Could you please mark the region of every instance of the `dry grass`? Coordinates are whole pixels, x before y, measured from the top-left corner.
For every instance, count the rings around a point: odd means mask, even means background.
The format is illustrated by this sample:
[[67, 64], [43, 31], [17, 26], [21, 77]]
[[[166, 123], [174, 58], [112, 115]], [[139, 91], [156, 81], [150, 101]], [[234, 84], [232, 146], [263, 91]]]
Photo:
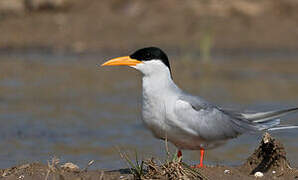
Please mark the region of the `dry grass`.
[[135, 153], [135, 164], [129, 155], [125, 152], [121, 152], [120, 148], [118, 146], [117, 149], [121, 158], [126, 162], [127, 166], [130, 170], [131, 174], [133, 174], [136, 180], [137, 179], [144, 179], [142, 178], [145, 173], [144, 165], [144, 161], [143, 160], [139, 161], [138, 155], [136, 150]]
[[[58, 158], [54, 157], [53, 157], [51, 161], [48, 161], [48, 170], [46, 175], [45, 180], [48, 180], [50, 175], [50, 173], [58, 173], [56, 172], [60, 171], [60, 167], [58, 166], [60, 162], [60, 160]], [[56, 179], [55, 176], [52, 178]]]
[[139, 160], [136, 150], [135, 153], [135, 164], [129, 155], [125, 152], [121, 152], [119, 148], [117, 148], [121, 158], [126, 162], [129, 168], [135, 179], [178, 179], [182, 180], [195, 179], [207, 180], [208, 178], [201, 173], [198, 169], [195, 169], [182, 162], [182, 157], [177, 157], [176, 153], [172, 153], [169, 151], [167, 138], [165, 141], [166, 157], [165, 163], [160, 160], [156, 160], [160, 163], [158, 163], [152, 158], [148, 160]]
[[147, 173], [141, 178], [144, 179], [182, 179], [180, 180], [196, 179], [207, 180], [208, 178], [202, 174], [199, 170], [192, 168], [181, 161], [181, 162], [176, 161], [167, 162], [163, 164], [158, 164], [152, 159], [145, 161], [144, 163], [147, 168]]

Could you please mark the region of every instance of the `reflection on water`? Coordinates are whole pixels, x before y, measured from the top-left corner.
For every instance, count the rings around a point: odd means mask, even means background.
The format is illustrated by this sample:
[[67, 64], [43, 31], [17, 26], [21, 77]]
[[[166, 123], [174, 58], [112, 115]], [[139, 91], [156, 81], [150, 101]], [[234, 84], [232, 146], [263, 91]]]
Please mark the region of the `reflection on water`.
[[[96, 160], [95, 168], [118, 168], [126, 165], [121, 161], [115, 146], [119, 146], [123, 150], [137, 150], [144, 158], [158, 155], [161, 159], [165, 156], [164, 143], [153, 138], [150, 133], [143, 126], [140, 119], [141, 95], [141, 75], [134, 70], [124, 67], [100, 68], [95, 65], [111, 57], [98, 54], [55, 54], [48, 52], [0, 52], [1, 69], [0, 74], [0, 144], [0, 169], [25, 162], [40, 161], [44, 162], [54, 156], [58, 156], [63, 161], [71, 161], [83, 167], [91, 160]], [[269, 110], [277, 108], [286, 108], [298, 105], [298, 56], [261, 56], [244, 56], [232, 54], [217, 55], [212, 64], [201, 64], [195, 57], [191, 58], [176, 54], [173, 58], [172, 66], [175, 82], [189, 92], [200, 95], [214, 103], [227, 107], [247, 108], [251, 110]], [[238, 164], [253, 151], [260, 139], [260, 135], [245, 135], [230, 141], [227, 145], [207, 152], [206, 160], [210, 164], [220, 163], [233, 165]], [[298, 144], [295, 138], [298, 134], [297, 129], [286, 132], [273, 132], [275, 136], [285, 144], [291, 163], [298, 167]], [[186, 161], [193, 163], [199, 158], [198, 152], [187, 152], [184, 157]], [[298, 124], [297, 114], [286, 117], [288, 123]]]

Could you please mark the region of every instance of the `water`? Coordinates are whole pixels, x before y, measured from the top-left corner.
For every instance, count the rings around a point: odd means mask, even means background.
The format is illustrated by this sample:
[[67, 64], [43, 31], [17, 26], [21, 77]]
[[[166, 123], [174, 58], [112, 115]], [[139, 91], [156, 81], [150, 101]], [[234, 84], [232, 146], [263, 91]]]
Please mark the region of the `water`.
[[[121, 160], [117, 148], [121, 151], [135, 152], [135, 149], [142, 158], [148, 158], [154, 156], [164, 160], [165, 154], [165, 145], [162, 141], [154, 139], [141, 123], [141, 75], [134, 70], [124, 67], [100, 68], [95, 65], [115, 56], [98, 53], [75, 54], [71, 53], [57, 53], [39, 49], [23, 51], [0, 51], [0, 60], [0, 169], [23, 163], [37, 161], [45, 162], [56, 155], [63, 162], [70, 161], [84, 167], [91, 160], [95, 160], [94, 168], [114, 169], [126, 166], [125, 162]], [[247, 53], [230, 53], [222, 52], [216, 53], [211, 64], [201, 64], [196, 54], [188, 56], [173, 52], [172, 62], [173, 74], [176, 83], [185, 90], [194, 94], [199, 94], [208, 100], [225, 107], [254, 110], [268, 110], [298, 106], [298, 55], [294, 53], [280, 53], [266, 52], [252, 51], [250, 56], [246, 56]], [[252, 153], [260, 140], [261, 135], [245, 135], [233, 140], [223, 146], [207, 152], [206, 156], [207, 164], [218, 164], [237, 165]], [[286, 147], [290, 161], [294, 166], [298, 166], [298, 144], [296, 138], [298, 134], [297, 130], [274, 132], [273, 135], [283, 142]], [[196, 163], [199, 159], [199, 152], [185, 151], [184, 160], [190, 163]], [[285, 117], [286, 123], [298, 124], [298, 114]], [[170, 150], [175, 151], [175, 147], [171, 146]]]

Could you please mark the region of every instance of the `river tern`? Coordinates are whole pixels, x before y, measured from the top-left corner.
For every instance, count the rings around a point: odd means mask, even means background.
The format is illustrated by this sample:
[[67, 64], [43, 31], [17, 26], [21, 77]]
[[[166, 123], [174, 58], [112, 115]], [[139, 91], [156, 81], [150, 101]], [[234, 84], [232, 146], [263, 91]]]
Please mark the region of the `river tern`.
[[175, 145], [178, 149], [177, 157], [182, 157], [181, 150], [185, 149], [192, 150], [200, 150], [200, 163], [196, 167], [203, 167], [204, 150], [214, 148], [225, 143], [228, 140], [245, 133], [265, 131], [298, 128], [298, 126], [284, 126], [280, 125], [280, 117], [289, 113], [298, 111], [298, 107], [289, 109], [265, 112], [248, 113], [228, 110], [217, 106], [205, 100], [200, 97], [191, 95], [181, 90], [174, 82], [172, 78], [170, 64], [167, 55], [161, 49], [154, 47], [147, 47], [136, 51], [129, 56], [120, 57], [112, 59], [102, 64], [101, 66], [117, 66], [122, 65], [129, 66], [138, 70], [143, 74], [142, 81], [142, 116], [144, 124], [150, 129], [155, 137], [164, 140], [166, 139]]

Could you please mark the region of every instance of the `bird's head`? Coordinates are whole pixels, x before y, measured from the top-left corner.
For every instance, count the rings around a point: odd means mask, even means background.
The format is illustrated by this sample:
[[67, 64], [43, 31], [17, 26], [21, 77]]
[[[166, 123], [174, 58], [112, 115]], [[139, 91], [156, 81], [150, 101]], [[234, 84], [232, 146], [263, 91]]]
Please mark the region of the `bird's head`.
[[169, 61], [167, 55], [160, 49], [156, 47], [146, 47], [148, 48], [143, 48], [136, 51], [132, 54], [128, 56], [125, 56], [112, 59], [102, 64], [101, 66], [119, 66], [124, 65], [132, 67], [140, 71], [145, 75], [147, 75], [160, 74], [160, 73], [164, 74], [166, 73], [171, 75], [171, 71]]

